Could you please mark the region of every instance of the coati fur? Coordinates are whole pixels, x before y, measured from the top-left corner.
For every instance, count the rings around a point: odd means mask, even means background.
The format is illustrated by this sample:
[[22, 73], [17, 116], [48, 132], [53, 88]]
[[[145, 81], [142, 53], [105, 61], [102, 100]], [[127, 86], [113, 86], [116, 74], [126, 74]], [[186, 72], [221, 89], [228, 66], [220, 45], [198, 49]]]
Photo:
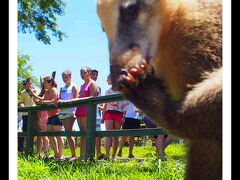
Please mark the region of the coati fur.
[[188, 161], [185, 178], [189, 180], [210, 180], [221, 179], [222, 175], [222, 3], [218, 0], [98, 0], [98, 14], [102, 23], [103, 28], [107, 35], [109, 43], [110, 61], [110, 69], [114, 89], [119, 91], [152, 119], [171, 134], [178, 137], [183, 138], [188, 142]]

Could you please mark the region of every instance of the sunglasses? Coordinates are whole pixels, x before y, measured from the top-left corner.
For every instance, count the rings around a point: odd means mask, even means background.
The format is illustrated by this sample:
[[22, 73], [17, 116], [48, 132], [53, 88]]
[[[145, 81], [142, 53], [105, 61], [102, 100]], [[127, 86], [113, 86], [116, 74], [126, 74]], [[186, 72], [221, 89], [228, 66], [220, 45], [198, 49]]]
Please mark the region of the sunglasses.
[[47, 83], [51, 83], [53, 81], [49, 80], [44, 81]]

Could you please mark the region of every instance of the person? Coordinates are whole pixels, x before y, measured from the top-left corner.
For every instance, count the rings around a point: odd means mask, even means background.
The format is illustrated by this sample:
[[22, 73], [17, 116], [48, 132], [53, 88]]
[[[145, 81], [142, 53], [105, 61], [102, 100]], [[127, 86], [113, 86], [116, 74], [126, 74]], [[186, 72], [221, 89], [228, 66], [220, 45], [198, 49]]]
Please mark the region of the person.
[[[18, 132], [22, 132], [22, 123], [23, 119], [22, 118], [22, 113], [24, 112], [18, 112], [18, 121], [17, 128]], [[24, 137], [18, 137], [18, 152], [23, 152], [24, 150]], [[24, 107], [24, 103], [23, 102], [19, 102], [21, 103], [18, 103], [18, 107]]]
[[[78, 90], [76, 85], [71, 82], [71, 71], [67, 70], [62, 73], [62, 78], [65, 84], [65, 85], [60, 88], [60, 98], [58, 101], [58, 102], [62, 102], [78, 98]], [[64, 127], [66, 131], [71, 131], [73, 130], [73, 126], [76, 118], [75, 116], [75, 112], [76, 108], [74, 107], [70, 108], [67, 108], [61, 109], [61, 111], [59, 115], [60, 120], [61, 120]], [[67, 138], [68, 140], [71, 152], [72, 157], [68, 160], [71, 161], [77, 159], [75, 145], [75, 141], [74, 137], [68, 136]]]
[[[132, 102], [128, 101], [128, 108], [125, 117], [125, 121], [122, 127], [122, 129], [139, 129], [140, 127], [140, 120], [138, 115], [138, 111], [137, 109]], [[130, 136], [129, 139], [129, 153], [128, 157], [130, 158], [134, 158], [133, 152], [134, 144], [134, 136]], [[118, 156], [122, 157], [122, 151], [123, 147], [125, 144], [127, 140], [127, 136], [122, 136], [119, 146]]]
[[[21, 101], [24, 105], [26, 107], [31, 107], [36, 105], [33, 99], [33, 97], [30, 93], [30, 91], [35, 93], [39, 92], [33, 87], [33, 83], [31, 79], [32, 78], [27, 78], [22, 82], [25, 89], [21, 92]], [[28, 112], [23, 112], [22, 115], [23, 123], [22, 128], [22, 132], [27, 132], [28, 120]], [[24, 137], [24, 144], [26, 144], [27, 138], [28, 137]]]
[[[44, 97], [37, 97], [39, 105], [40, 104], [52, 104], [56, 102], [59, 98], [59, 93], [57, 89], [58, 88], [53, 87], [55, 86], [55, 82], [53, 78], [50, 76], [46, 76], [44, 79], [44, 86], [46, 90], [43, 96]], [[59, 118], [59, 114], [60, 110], [58, 109], [52, 109], [54, 110], [49, 110], [47, 111], [48, 113], [47, 130], [51, 132], [61, 131], [62, 127], [62, 123]], [[57, 136], [56, 140], [55, 138], [55, 136], [49, 136], [50, 145], [52, 146], [54, 153], [54, 160], [61, 160], [63, 159], [64, 143], [62, 136]]]
[[[166, 160], [166, 157], [165, 150], [169, 144], [170, 144], [176, 139], [174, 138], [170, 135], [162, 134], [164, 135], [158, 135], [154, 136], [155, 140], [155, 145], [157, 153], [157, 157], [162, 160]], [[157, 128], [158, 126], [153, 122], [152, 121], [149, 117], [145, 116], [143, 119], [144, 123], [146, 124], [146, 128]]]
[[[43, 158], [47, 157], [48, 152], [49, 148], [49, 140], [47, 136], [37, 136], [38, 143], [37, 154], [40, 155], [38, 156]], [[47, 128], [48, 112], [45, 110], [41, 111], [39, 111], [37, 112], [36, 127], [39, 133], [40, 132], [46, 132], [47, 130]], [[33, 98], [34, 102], [38, 105], [39, 104], [38, 97], [43, 97], [43, 96], [45, 92], [45, 83], [42, 77], [40, 77], [41, 79], [41, 89], [40, 93], [36, 96], [36, 94], [32, 92], [30, 93], [33, 95], [34, 99]], [[41, 155], [42, 149], [43, 149], [44, 154], [43, 156]]]
[[[97, 131], [101, 131], [101, 127], [102, 111], [100, 109], [102, 106], [102, 104], [98, 104], [97, 106], [96, 115], [96, 129]], [[97, 159], [100, 159], [98, 160], [105, 158], [105, 154], [102, 153], [101, 148], [101, 137], [96, 137], [95, 148], [96, 146], [96, 153]], [[98, 76], [98, 70], [94, 69], [92, 70], [91, 71], [91, 79], [95, 81], [96, 83]], [[98, 96], [101, 96], [101, 90], [100, 86], [97, 86], [98, 92]]]
[[[91, 79], [91, 69], [88, 67], [82, 67], [80, 71], [80, 74], [83, 81], [84, 79], [84, 84], [82, 84], [79, 93], [79, 98], [93, 97], [98, 95], [97, 85], [95, 81]], [[75, 112], [75, 116], [77, 117], [77, 121], [80, 129], [81, 130], [85, 131], [87, 128], [87, 117], [88, 109], [86, 105], [82, 105], [84, 106], [78, 106]], [[80, 137], [80, 159], [81, 161], [86, 159], [86, 137]]]
[[[103, 119], [105, 123], [106, 129], [107, 130], [119, 130], [121, 127], [124, 121], [125, 113], [126, 115], [127, 107], [128, 103], [125, 101], [116, 101], [118, 102], [113, 102], [105, 103], [104, 106], [105, 111]], [[118, 146], [118, 138], [117, 136], [115, 137], [106, 137], [105, 146], [106, 152], [105, 159], [110, 159], [110, 150], [111, 144], [113, 148], [112, 153], [112, 159], [114, 160], [115, 158]], [[106, 91], [105, 95], [109, 95], [116, 94], [119, 92], [114, 92], [111, 88]], [[109, 74], [107, 78], [108, 85], [112, 85], [111, 77]]]

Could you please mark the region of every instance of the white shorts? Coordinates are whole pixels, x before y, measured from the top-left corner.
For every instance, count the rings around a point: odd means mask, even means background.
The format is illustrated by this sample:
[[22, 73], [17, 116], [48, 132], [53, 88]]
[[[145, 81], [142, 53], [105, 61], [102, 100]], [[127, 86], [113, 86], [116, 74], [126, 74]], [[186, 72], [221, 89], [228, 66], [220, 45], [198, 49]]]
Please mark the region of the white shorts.
[[59, 119], [62, 120], [68, 119], [76, 116], [74, 114], [66, 113], [60, 113], [59, 115]]
[[101, 119], [96, 119], [96, 131], [101, 131]]

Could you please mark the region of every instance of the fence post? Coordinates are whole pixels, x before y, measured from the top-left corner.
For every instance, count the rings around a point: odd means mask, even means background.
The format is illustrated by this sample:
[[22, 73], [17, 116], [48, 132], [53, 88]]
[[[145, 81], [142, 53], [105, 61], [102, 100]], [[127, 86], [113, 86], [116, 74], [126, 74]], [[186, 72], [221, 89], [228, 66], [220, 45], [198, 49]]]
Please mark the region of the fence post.
[[95, 151], [95, 143], [96, 125], [96, 104], [92, 104], [94, 103], [91, 101], [87, 103], [88, 107], [87, 124], [87, 128], [86, 145], [86, 156], [87, 160], [93, 161], [92, 160], [94, 159]]
[[31, 111], [28, 111], [27, 130], [27, 136], [26, 151], [26, 155], [30, 155], [28, 154], [32, 155], [33, 154], [33, 150], [34, 134], [33, 136], [34, 132], [34, 124], [36, 116], [36, 111], [35, 111], [29, 110]]

